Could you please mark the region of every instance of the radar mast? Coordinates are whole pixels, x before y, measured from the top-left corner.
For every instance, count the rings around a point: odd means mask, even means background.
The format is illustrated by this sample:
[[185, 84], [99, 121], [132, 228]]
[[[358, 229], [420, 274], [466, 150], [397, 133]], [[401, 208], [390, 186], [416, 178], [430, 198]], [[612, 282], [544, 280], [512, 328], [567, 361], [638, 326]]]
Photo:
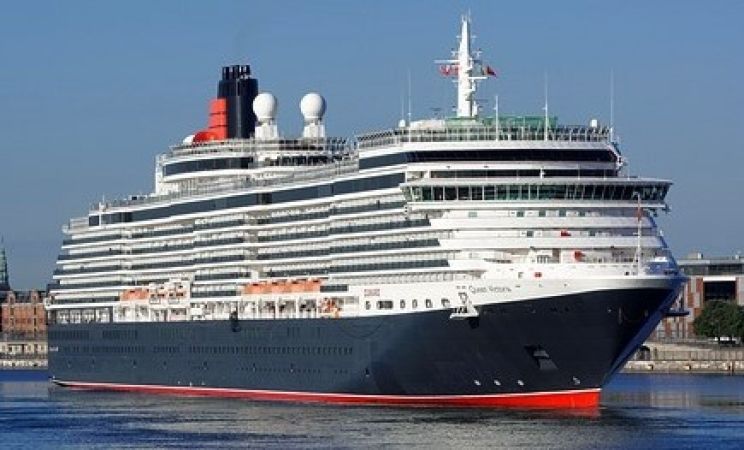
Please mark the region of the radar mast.
[[440, 74], [453, 77], [457, 87], [457, 105], [456, 114], [458, 118], [473, 118], [478, 116], [479, 107], [475, 99], [478, 83], [496, 74], [490, 66], [484, 65], [480, 57], [480, 51], [471, 51], [472, 39], [470, 28], [471, 20], [469, 15], [462, 15], [461, 20], [461, 30], [458, 50], [452, 52], [453, 59], [435, 61], [440, 65]]

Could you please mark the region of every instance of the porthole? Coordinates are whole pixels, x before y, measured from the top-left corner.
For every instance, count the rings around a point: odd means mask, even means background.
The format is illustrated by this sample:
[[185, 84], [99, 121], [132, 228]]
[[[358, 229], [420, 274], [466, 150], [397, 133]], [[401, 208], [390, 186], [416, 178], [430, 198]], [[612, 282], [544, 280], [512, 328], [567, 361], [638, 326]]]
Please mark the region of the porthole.
[[432, 300], [431, 299], [427, 299], [426, 298], [425, 303], [426, 308], [432, 308], [433, 306]]
[[441, 302], [442, 307], [447, 308], [449, 308], [450, 307], [450, 303], [449, 299], [445, 298], [443, 298], [442, 297]]
[[401, 309], [405, 309], [406, 305], [406, 304], [405, 300], [400, 300], [400, 307]]
[[412, 302], [412, 307], [413, 309], [417, 309], [418, 305], [418, 303], [417, 299], [413, 299]]
[[365, 304], [365, 308], [366, 310], [370, 310], [371, 308], [371, 303], [370, 301], [366, 301]]

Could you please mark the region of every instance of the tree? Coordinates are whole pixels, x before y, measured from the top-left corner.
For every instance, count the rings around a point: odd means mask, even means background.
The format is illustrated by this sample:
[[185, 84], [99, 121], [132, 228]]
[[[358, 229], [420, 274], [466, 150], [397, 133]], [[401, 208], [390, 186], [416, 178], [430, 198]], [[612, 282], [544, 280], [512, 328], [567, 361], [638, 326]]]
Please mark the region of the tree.
[[696, 334], [700, 336], [711, 337], [718, 339], [724, 336], [731, 338], [744, 336], [744, 309], [732, 302], [718, 301], [710, 301], [705, 303], [702, 313], [694, 320], [693, 325]]

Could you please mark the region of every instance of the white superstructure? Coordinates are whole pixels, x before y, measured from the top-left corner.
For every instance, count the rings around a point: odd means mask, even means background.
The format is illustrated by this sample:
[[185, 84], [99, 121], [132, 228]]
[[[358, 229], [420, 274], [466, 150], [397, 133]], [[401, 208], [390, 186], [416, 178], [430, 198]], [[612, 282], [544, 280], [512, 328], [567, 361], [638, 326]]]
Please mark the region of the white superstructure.
[[485, 70], [470, 48], [470, 20], [464, 17], [456, 59], [445, 61], [457, 76], [457, 118], [415, 121], [400, 127], [357, 136], [352, 140], [326, 137], [323, 115], [327, 104], [319, 94], [307, 94], [300, 103], [305, 122], [302, 138], [283, 138], [277, 130], [277, 98], [266, 92], [255, 98], [254, 108], [258, 121], [254, 138], [198, 142], [187, 140], [157, 158], [155, 191], [151, 195], [95, 205], [87, 216], [70, 220], [47, 305], [58, 323], [94, 321], [155, 321], [270, 318], [311, 318], [414, 313], [431, 309], [452, 309], [452, 319], [477, 315], [477, 305], [607, 289], [664, 286], [677, 267], [653, 219], [663, 209], [670, 181], [629, 176], [622, 157], [606, 126], [563, 126], [551, 117], [483, 117], [473, 97]]

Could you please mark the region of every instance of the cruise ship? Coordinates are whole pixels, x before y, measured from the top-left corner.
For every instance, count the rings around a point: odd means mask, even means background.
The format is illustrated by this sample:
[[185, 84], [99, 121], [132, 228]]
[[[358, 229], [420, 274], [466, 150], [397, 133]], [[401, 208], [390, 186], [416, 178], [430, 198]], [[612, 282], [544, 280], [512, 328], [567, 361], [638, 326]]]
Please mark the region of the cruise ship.
[[300, 137], [287, 138], [278, 132], [276, 97], [260, 91], [248, 65], [223, 67], [217, 97], [210, 102], [208, 125], [157, 157], [153, 193], [93, 205], [85, 216], [69, 220], [46, 303], [49, 325], [49, 373], [54, 384], [73, 388], [305, 402], [378, 405], [575, 408], [598, 406], [601, 390], [668, 312], [684, 280], [655, 221], [658, 212], [668, 210], [665, 200], [671, 181], [631, 176], [610, 127], [590, 118], [585, 125], [564, 125], [550, 115], [512, 116], [483, 114], [476, 100], [477, 86], [495, 73], [472, 47], [470, 18], [462, 17], [459, 44], [449, 59], [438, 62], [440, 72], [454, 82], [458, 98], [455, 117], [402, 121], [391, 128], [347, 138], [327, 137], [324, 122], [326, 102], [318, 93], [309, 93], [299, 102], [305, 125]]

